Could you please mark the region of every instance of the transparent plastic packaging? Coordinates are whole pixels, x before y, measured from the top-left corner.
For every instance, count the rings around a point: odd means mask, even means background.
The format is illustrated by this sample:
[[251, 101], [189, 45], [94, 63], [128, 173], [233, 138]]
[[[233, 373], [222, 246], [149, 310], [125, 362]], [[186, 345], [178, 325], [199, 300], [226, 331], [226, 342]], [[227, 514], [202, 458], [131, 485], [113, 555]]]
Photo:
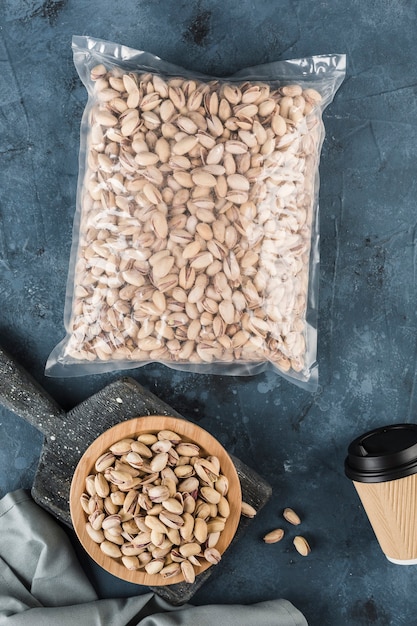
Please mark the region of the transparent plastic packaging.
[[317, 385], [317, 308], [319, 257], [318, 204], [320, 151], [324, 137], [322, 113], [345, 77], [345, 55], [318, 56], [251, 67], [226, 78], [208, 77], [170, 64], [150, 54], [89, 37], [73, 37], [74, 63], [89, 96], [82, 120], [77, 201], [65, 309], [66, 336], [51, 353], [45, 369], [50, 376], [74, 376], [138, 367], [154, 361], [176, 369], [195, 372], [250, 376], [270, 367], [292, 382], [312, 391]]

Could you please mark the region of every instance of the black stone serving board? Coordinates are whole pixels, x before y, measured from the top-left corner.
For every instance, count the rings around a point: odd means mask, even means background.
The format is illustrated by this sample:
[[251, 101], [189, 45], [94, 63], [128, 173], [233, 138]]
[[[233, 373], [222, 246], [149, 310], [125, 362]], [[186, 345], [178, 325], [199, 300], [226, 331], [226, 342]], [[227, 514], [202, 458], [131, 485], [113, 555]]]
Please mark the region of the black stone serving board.
[[[113, 382], [66, 413], [45, 390], [5, 351], [0, 346], [0, 404], [30, 423], [44, 435], [42, 450], [31, 493], [36, 502], [63, 523], [72, 528], [69, 506], [69, 495], [72, 476], [78, 462], [87, 448], [101, 433], [118, 423], [138, 416], [163, 415], [185, 418], [131, 378], [125, 377]], [[238, 459], [232, 456], [241, 482], [242, 498], [259, 511], [269, 499], [272, 491], [270, 485]], [[226, 553], [220, 564], [207, 570], [196, 578], [193, 585], [184, 583], [152, 588], [155, 592], [173, 605], [179, 605], [188, 602], [209, 576], [215, 572], [220, 575]], [[229, 551], [252, 519], [242, 517]]]

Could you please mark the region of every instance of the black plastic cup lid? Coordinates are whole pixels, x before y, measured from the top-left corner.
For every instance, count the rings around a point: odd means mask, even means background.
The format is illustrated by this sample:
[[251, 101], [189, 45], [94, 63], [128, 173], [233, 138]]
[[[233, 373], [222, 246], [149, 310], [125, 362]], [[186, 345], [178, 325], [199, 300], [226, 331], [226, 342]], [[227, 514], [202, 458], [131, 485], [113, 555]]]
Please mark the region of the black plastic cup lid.
[[417, 473], [417, 424], [396, 424], [375, 429], [364, 434], [357, 438], [349, 445], [347, 457], [345, 461], [345, 475], [354, 481], [368, 483], [384, 482], [401, 478]]

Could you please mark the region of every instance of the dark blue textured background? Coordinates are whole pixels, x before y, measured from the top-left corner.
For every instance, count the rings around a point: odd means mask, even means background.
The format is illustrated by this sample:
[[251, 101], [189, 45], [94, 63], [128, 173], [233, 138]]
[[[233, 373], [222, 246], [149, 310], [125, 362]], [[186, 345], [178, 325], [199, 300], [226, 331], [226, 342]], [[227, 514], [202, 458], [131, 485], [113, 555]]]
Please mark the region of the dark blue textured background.
[[[321, 245], [319, 341], [319, 390], [311, 395], [270, 372], [247, 378], [186, 374], [153, 364], [130, 372], [141, 384], [219, 438], [226, 448], [260, 473], [273, 487], [273, 497], [221, 568], [195, 596], [194, 603], [248, 603], [285, 596], [304, 612], [311, 626], [416, 625], [417, 568], [391, 565], [381, 553], [354, 489], [344, 475], [343, 462], [349, 440], [367, 429], [392, 422], [416, 421], [416, 315], [417, 77], [415, 32], [417, 8], [415, 0], [320, 0], [269, 0], [262, 2], [225, 0], [2, 0], [0, 7], [0, 343], [68, 410], [121, 374], [108, 374], [77, 379], [45, 378], [44, 367], [48, 355], [63, 336], [63, 312], [78, 167], [79, 126], [87, 95], [72, 64], [71, 35], [87, 34], [149, 51], [186, 68], [222, 75], [262, 62], [328, 53], [347, 53], [347, 78], [324, 116], [326, 132], [321, 161], [320, 214]], [[4, 409], [0, 409], [0, 496], [20, 486], [30, 488], [41, 445], [41, 434]], [[302, 531], [313, 545], [309, 558], [298, 557], [291, 546], [291, 529], [280, 544], [265, 546], [261, 536], [281, 523], [281, 510], [290, 505], [303, 517]], [[138, 593], [134, 586], [119, 584], [89, 566], [104, 595]]]

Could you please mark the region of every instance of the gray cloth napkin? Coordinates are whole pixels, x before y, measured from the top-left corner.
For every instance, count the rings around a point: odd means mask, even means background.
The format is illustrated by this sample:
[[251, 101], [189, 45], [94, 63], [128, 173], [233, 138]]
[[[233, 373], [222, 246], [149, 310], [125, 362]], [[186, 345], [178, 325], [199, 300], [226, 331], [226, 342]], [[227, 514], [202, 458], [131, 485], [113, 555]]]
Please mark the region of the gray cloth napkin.
[[0, 626], [121, 626], [236, 626], [308, 626], [305, 617], [288, 601], [281, 598], [252, 605], [221, 605], [173, 607], [154, 593], [120, 599], [99, 599], [78, 561], [66, 533], [49, 514], [36, 504], [27, 491], [19, 490], [8, 494], [0, 502]]

